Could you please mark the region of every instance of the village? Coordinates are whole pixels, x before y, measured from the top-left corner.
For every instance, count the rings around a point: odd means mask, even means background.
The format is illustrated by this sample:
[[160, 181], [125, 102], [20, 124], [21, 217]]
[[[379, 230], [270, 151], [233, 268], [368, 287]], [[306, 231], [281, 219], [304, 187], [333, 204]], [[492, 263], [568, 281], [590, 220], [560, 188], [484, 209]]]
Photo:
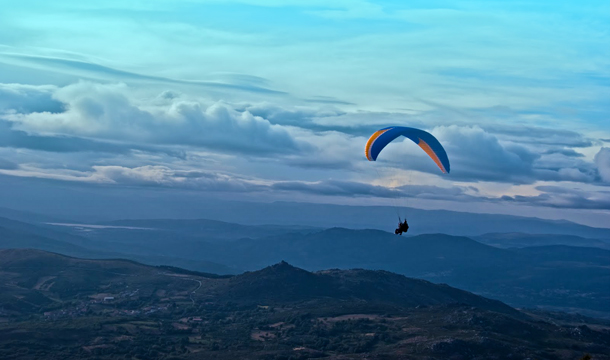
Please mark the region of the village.
[[96, 314], [113, 317], [127, 316], [148, 315], [168, 310], [171, 306], [175, 306], [175, 303], [170, 304], [166, 303], [162, 305], [152, 305], [138, 299], [139, 289], [122, 291], [117, 294], [105, 293], [101, 293], [90, 295], [88, 300], [84, 301], [71, 302], [66, 306], [56, 310], [45, 311], [43, 315], [46, 320], [55, 320], [69, 318], [75, 318], [94, 315]]

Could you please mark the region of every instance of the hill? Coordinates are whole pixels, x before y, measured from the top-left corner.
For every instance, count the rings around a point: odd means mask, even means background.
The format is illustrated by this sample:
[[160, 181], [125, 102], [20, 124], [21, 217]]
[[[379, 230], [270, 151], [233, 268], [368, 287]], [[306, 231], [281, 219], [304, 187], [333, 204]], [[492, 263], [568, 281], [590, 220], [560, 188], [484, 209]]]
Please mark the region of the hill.
[[515, 247], [519, 248], [535, 246], [562, 245], [581, 247], [595, 247], [610, 250], [610, 241], [606, 240], [590, 239], [577, 236], [556, 234], [537, 234], [515, 233], [491, 233], [474, 237], [475, 240], [488, 245], [503, 248], [508, 248]]
[[0, 207], [0, 217], [13, 220], [33, 223], [57, 222], [66, 221], [51, 215], [40, 214], [35, 212], [27, 211], [16, 210], [4, 207]]
[[551, 246], [542, 248], [501, 249], [482, 244], [469, 238], [435, 234], [401, 237], [375, 230], [350, 230], [337, 228], [309, 234], [287, 234], [282, 236], [249, 240], [240, 240], [214, 246], [199, 247], [201, 256], [208, 256], [229, 265], [250, 269], [255, 269], [283, 260], [309, 270], [318, 270], [330, 268], [360, 268], [386, 270], [410, 276], [448, 284], [504, 301], [514, 306], [525, 307], [547, 306], [572, 311], [579, 311], [598, 316], [610, 316], [607, 304], [610, 300], [610, 289], [602, 284], [610, 282], [610, 270], [606, 267], [610, 260], [610, 251], [599, 249], [580, 247]]
[[294, 267], [284, 261], [257, 271], [229, 277], [210, 276], [202, 273], [188, 272], [178, 268], [149, 266], [126, 260], [99, 260], [81, 259], [35, 250], [8, 249], [0, 251], [0, 279], [3, 284], [11, 283], [17, 285], [20, 290], [52, 295], [50, 298], [67, 300], [72, 297], [91, 296], [97, 292], [112, 293], [115, 285], [144, 288], [140, 294], [150, 294], [153, 288], [163, 287], [167, 293], [177, 279], [203, 282], [199, 291], [203, 298], [244, 303], [258, 303], [263, 300], [273, 304], [309, 301], [320, 299], [334, 299], [385, 303], [400, 307], [410, 307], [459, 303], [484, 309], [517, 315], [517, 311], [504, 304], [444, 285], [438, 285], [422, 280], [412, 279], [385, 271], [359, 270], [331, 270], [313, 273]]
[[[79, 231], [70, 232], [64, 231], [65, 227], [51, 226], [42, 224], [36, 225], [0, 217], [0, 249], [36, 249], [54, 252], [71, 256], [90, 258], [124, 258], [138, 261], [153, 265], [170, 265], [188, 267], [197, 271], [220, 273], [236, 273], [236, 270], [214, 262], [193, 258], [185, 259], [178, 257], [168, 256], [164, 251], [141, 251], [145, 247], [140, 247], [136, 244], [124, 246], [126, 244], [116, 243], [106, 237], [98, 241], [83, 234], [90, 235]], [[170, 246], [175, 236], [164, 237], [169, 243], [163, 242]], [[146, 238], [142, 239], [146, 243]]]
[[288, 234], [249, 241], [245, 240], [236, 241], [219, 248], [217, 256], [231, 264], [238, 263], [246, 269], [250, 269], [285, 260], [308, 269], [322, 269], [332, 267], [344, 268], [357, 267], [395, 271], [404, 270], [406, 266], [415, 275], [422, 275], [431, 272], [444, 271], [457, 264], [488, 265], [502, 257], [505, 251], [484, 245], [465, 237], [457, 237], [441, 234], [430, 234], [411, 237], [403, 237], [377, 230], [354, 230], [339, 228], [335, 228], [308, 234]]
[[0, 226], [0, 248], [8, 249], [13, 248], [30, 248], [75, 255], [85, 256], [91, 253], [91, 251], [73, 244], [32, 234], [28, 233], [19, 232]]
[[383, 271], [359, 270], [326, 270], [312, 273], [282, 262], [259, 270], [235, 276], [220, 277], [165, 267], [154, 267], [123, 260], [96, 260], [80, 259], [34, 250], [0, 250], [0, 357], [16, 359], [57, 358], [100, 359], [133, 358], [160, 359], [278, 359], [283, 358], [372, 359], [510, 358], [575, 359], [588, 352], [596, 359], [610, 359], [610, 323], [579, 317], [570, 317], [543, 312], [529, 313], [520, 312], [502, 303], [445, 285], [439, 285]]
[[292, 266], [284, 261], [255, 272], [250, 272], [231, 278], [228, 282], [230, 298], [245, 299], [274, 304], [280, 302], [312, 300], [319, 298], [328, 298], [344, 300], [355, 300], [391, 304], [397, 306], [412, 307], [446, 304], [464, 304], [483, 309], [517, 315], [515, 310], [498, 301], [486, 299], [468, 292], [456, 289], [446, 285], [433, 284], [427, 281], [409, 278], [386, 271], [376, 271], [359, 269], [353, 270], [329, 270], [312, 273]]

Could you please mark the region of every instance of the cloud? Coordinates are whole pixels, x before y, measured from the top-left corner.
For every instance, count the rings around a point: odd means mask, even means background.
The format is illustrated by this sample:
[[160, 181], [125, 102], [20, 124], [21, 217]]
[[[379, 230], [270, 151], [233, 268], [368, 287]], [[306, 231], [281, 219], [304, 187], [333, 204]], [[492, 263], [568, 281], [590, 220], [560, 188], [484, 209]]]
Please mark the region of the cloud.
[[305, 102], [318, 103], [326, 104], [341, 105], [356, 105], [356, 104], [346, 101], [337, 99], [333, 97], [323, 96], [315, 96], [313, 97], [308, 99], [304, 99]]
[[268, 186], [259, 181], [232, 174], [208, 171], [172, 169], [166, 166], [150, 165], [131, 167], [113, 165], [109, 166], [96, 165], [85, 171], [80, 171], [68, 169], [47, 169], [37, 168], [27, 165], [23, 165], [16, 169], [0, 169], [0, 173], [15, 176], [40, 178], [92, 184], [109, 184], [121, 186], [151, 187], [185, 189], [215, 192], [253, 192], [267, 190]]
[[553, 148], [555, 149], [550, 149], [543, 152], [546, 155], [559, 154], [566, 157], [577, 157], [581, 158], [585, 156], [581, 153], [575, 151], [575, 150], [567, 148]]
[[260, 190], [261, 186], [239, 177], [214, 172], [174, 170], [165, 166], [144, 166], [132, 168], [117, 166], [93, 166], [94, 173], [90, 176], [100, 182], [128, 185], [160, 187], [169, 187], [191, 189], [196, 189], [206, 191], [212, 191], [249, 192]]
[[256, 104], [251, 104], [244, 106], [243, 111], [247, 111], [254, 115], [267, 119], [271, 124], [293, 126], [299, 127], [305, 129], [324, 131], [330, 131], [336, 128], [321, 125], [316, 123], [315, 120], [327, 117], [334, 117], [344, 115], [345, 112], [333, 107], [316, 108], [312, 107], [300, 107], [286, 108], [271, 104], [267, 102]]
[[458, 186], [448, 187], [441, 187], [425, 185], [414, 185], [402, 186], [394, 188], [354, 181], [338, 180], [306, 181], [275, 181], [252, 178], [225, 172], [174, 169], [167, 166], [151, 165], [132, 167], [111, 165], [107, 166], [95, 165], [86, 171], [81, 171], [66, 169], [42, 169], [29, 166], [7, 168], [2, 170], [3, 174], [51, 179], [85, 183], [104, 184], [111, 184], [121, 186], [154, 187], [196, 190], [209, 192], [258, 193], [270, 192], [277, 193], [297, 193], [313, 195], [348, 197], [409, 198], [434, 199], [448, 199], [473, 201], [477, 198], [467, 194], [473, 189]]
[[5, 54], [0, 54], [3, 57], [8, 58], [19, 63], [31, 64], [45, 67], [54, 70], [65, 71], [72, 74], [79, 73], [93, 79], [124, 81], [134, 80], [144, 82], [151, 82], [169, 84], [186, 85], [205, 88], [213, 90], [228, 91], [241, 91], [265, 94], [270, 95], [286, 95], [285, 92], [268, 88], [260, 85], [268, 83], [268, 80], [258, 77], [248, 75], [234, 74], [216, 75], [213, 80], [208, 81], [186, 80], [173, 79], [165, 77], [146, 75], [117, 69], [87, 61], [76, 60], [63, 58], [30, 55], [12, 54]]
[[277, 153], [287, 154], [298, 150], [299, 146], [287, 130], [247, 111], [239, 112], [222, 102], [216, 102], [209, 105], [170, 96], [165, 92], [162, 97], [169, 104], [155, 105], [154, 100], [136, 101], [130, 97], [130, 88], [121, 84], [99, 84], [87, 82], [81, 82], [58, 89], [53, 95], [54, 98], [66, 105], [67, 110], [61, 113], [39, 112], [23, 114], [10, 114], [5, 117], [14, 123], [14, 128], [32, 133], [84, 137], [143, 144], [191, 146], [236, 153], [260, 154]]
[[[8, 110], [4, 116], [11, 123], [1, 122], [0, 146], [64, 153], [79, 152], [117, 154], [128, 158], [135, 151], [164, 154], [185, 160], [190, 152], [203, 150], [243, 156], [269, 158], [279, 165], [295, 166], [306, 169], [322, 169], [344, 177], [339, 171], [357, 171], [363, 162], [362, 149], [369, 135], [381, 126], [394, 123], [406, 114], [360, 112], [350, 113], [331, 106], [314, 107], [310, 106], [281, 107], [267, 102], [255, 104], [235, 104], [191, 98], [177, 91], [166, 90], [155, 96], [137, 97], [134, 89], [123, 84], [104, 84], [81, 82], [64, 87], [26, 88], [21, 97], [45, 95], [47, 99], [60, 103], [62, 112]], [[449, 180], [476, 182], [486, 181], [521, 184], [529, 184], [542, 180], [592, 183], [600, 179], [599, 170], [571, 147], [589, 144], [585, 138], [575, 132], [531, 127], [520, 129], [518, 125], [495, 127], [449, 125], [434, 127], [432, 131], [446, 147], [453, 168]], [[398, 139], [380, 157], [380, 166], [401, 169], [408, 163], [408, 169], [436, 175], [441, 174], [425, 153], [409, 141]], [[408, 117], [410, 125], [421, 127], [428, 117], [421, 115]], [[548, 144], [533, 144], [537, 137], [549, 138]], [[137, 165], [134, 161], [107, 165]]]
[[483, 126], [487, 131], [502, 137], [503, 139], [518, 142], [525, 144], [557, 146], [572, 148], [583, 148], [592, 146], [593, 142], [577, 132], [568, 130], [528, 126], [520, 124], [514, 125], [487, 124]]
[[288, 165], [304, 168], [332, 169], [341, 170], [358, 170], [357, 163], [365, 161], [363, 153], [364, 139], [347, 135], [336, 131], [329, 131], [313, 134], [307, 131], [294, 132], [295, 137], [303, 142], [307, 142], [309, 146], [309, 150], [285, 157], [282, 161]]
[[521, 203], [529, 205], [557, 208], [574, 209], [605, 210], [610, 209], [610, 192], [606, 191], [587, 191], [556, 186], [539, 186], [535, 188], [542, 193], [535, 196], [504, 196], [499, 200], [510, 202]]
[[529, 183], [534, 181], [534, 162], [538, 159], [539, 155], [518, 144], [503, 144], [493, 135], [476, 126], [472, 127], [461, 127], [453, 125], [434, 128], [433, 132], [442, 144], [445, 144], [452, 166], [451, 176], [460, 180]]
[[311, 182], [295, 181], [277, 182], [271, 185], [271, 190], [297, 192], [311, 194], [333, 196], [367, 196], [387, 198], [396, 198], [401, 197], [402, 192], [394, 189], [357, 182], [346, 181], [326, 180], [327, 181]]
[[473, 189], [456, 186], [450, 187], [442, 187], [423, 185], [410, 185], [393, 188], [354, 181], [336, 180], [306, 181], [264, 181], [259, 179], [247, 178], [231, 174], [203, 171], [185, 171], [172, 169], [162, 166], [145, 166], [133, 168], [117, 166], [94, 166], [91, 177], [100, 182], [128, 185], [132, 185], [194, 189], [206, 191], [251, 192], [282, 192], [329, 196], [352, 197], [407, 198], [438, 199], [445, 200], [450, 199], [454, 200], [458, 199], [472, 201], [477, 199], [467, 193]]
[[593, 164], [582, 159], [582, 155], [571, 149], [529, 145], [527, 139], [523, 144], [517, 142], [500, 140], [496, 135], [492, 134], [477, 126], [469, 127], [452, 126], [436, 127], [433, 132], [445, 146], [452, 164], [451, 179], [477, 182], [486, 181], [520, 184], [531, 184], [537, 181], [568, 181], [588, 183], [595, 183], [598, 177]]
[[52, 97], [53, 93], [57, 90], [57, 87], [50, 85], [39, 86], [19, 84], [4, 84], [0, 83], [0, 114], [4, 112], [14, 112], [27, 114], [35, 112], [44, 112], [57, 113], [65, 111], [65, 104], [57, 100]]
[[63, 153], [84, 152], [99, 153], [122, 154], [128, 154], [134, 150], [155, 153], [162, 153], [174, 157], [181, 158], [185, 158], [187, 154], [182, 150], [159, 146], [131, 144], [125, 143], [93, 140], [79, 137], [61, 135], [51, 136], [31, 135], [24, 131], [12, 130], [12, 123], [0, 120], [0, 147], [21, 148], [51, 152]]
[[476, 187], [468, 186], [407, 185], [396, 187], [389, 187], [356, 181], [342, 180], [300, 181], [277, 181], [253, 178], [226, 172], [174, 169], [167, 166], [150, 165], [133, 167], [121, 166], [93, 166], [87, 172], [67, 169], [41, 169], [28, 166], [18, 166], [9, 162], [5, 168], [0, 160], [0, 173], [8, 175], [41, 178], [92, 184], [109, 184], [125, 187], [164, 188], [215, 192], [259, 194], [260, 197], [266, 194], [298, 194], [347, 198], [383, 198], [388, 199], [408, 198], [459, 202], [463, 204], [470, 203], [506, 203], [563, 209], [610, 210], [610, 191], [601, 191], [593, 189], [585, 190], [548, 185], [534, 187], [539, 195], [505, 195], [497, 197], [482, 195]]
[[574, 156], [569, 151], [567, 154], [563, 151], [551, 151], [543, 151], [540, 157], [535, 163], [534, 166], [535, 179], [541, 181], [570, 181], [586, 183], [597, 183], [599, 179], [597, 172], [593, 163], [584, 159], [584, 157]]
[[603, 182], [610, 183], [610, 148], [602, 147], [599, 152], [595, 155], [594, 160], [596, 166], [600, 176]]
[[7, 170], [15, 170], [19, 168], [20, 167], [16, 164], [8, 160], [1, 158], [0, 159], [0, 169]]

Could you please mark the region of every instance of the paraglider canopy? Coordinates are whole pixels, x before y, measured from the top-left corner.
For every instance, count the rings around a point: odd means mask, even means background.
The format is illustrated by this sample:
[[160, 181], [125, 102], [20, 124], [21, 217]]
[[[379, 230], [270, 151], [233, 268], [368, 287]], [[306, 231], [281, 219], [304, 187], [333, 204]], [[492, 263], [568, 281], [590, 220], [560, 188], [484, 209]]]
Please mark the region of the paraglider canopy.
[[368, 139], [365, 149], [366, 158], [370, 161], [375, 161], [383, 149], [391, 142], [400, 136], [407, 137], [418, 145], [428, 154], [441, 170], [444, 173], [450, 173], [450, 164], [446, 152], [438, 140], [431, 134], [425, 131], [408, 127], [393, 126], [378, 130]]

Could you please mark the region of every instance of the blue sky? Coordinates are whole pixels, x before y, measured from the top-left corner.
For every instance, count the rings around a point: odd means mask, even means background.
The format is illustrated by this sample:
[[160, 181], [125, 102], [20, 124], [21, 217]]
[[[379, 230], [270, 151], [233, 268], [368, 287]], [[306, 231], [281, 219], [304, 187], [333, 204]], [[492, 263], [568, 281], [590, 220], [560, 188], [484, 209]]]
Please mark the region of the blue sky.
[[[195, 196], [219, 195], [255, 201], [288, 200], [359, 204], [391, 204], [394, 198], [408, 198], [408, 206], [522, 214], [552, 218], [567, 218], [594, 225], [608, 225], [610, 194], [610, 6], [606, 1], [557, 2], [461, 1], [344, 1], [257, 0], [227, 1], [109, 1], [100, 2], [60, 1], [24, 1], [0, 7], [0, 175], [86, 183], [103, 191], [107, 186], [192, 191]], [[385, 150], [377, 165], [366, 161], [362, 149], [370, 132], [387, 125], [415, 126], [433, 132], [448, 149], [453, 174], [444, 177], [415, 145], [400, 141]]]

